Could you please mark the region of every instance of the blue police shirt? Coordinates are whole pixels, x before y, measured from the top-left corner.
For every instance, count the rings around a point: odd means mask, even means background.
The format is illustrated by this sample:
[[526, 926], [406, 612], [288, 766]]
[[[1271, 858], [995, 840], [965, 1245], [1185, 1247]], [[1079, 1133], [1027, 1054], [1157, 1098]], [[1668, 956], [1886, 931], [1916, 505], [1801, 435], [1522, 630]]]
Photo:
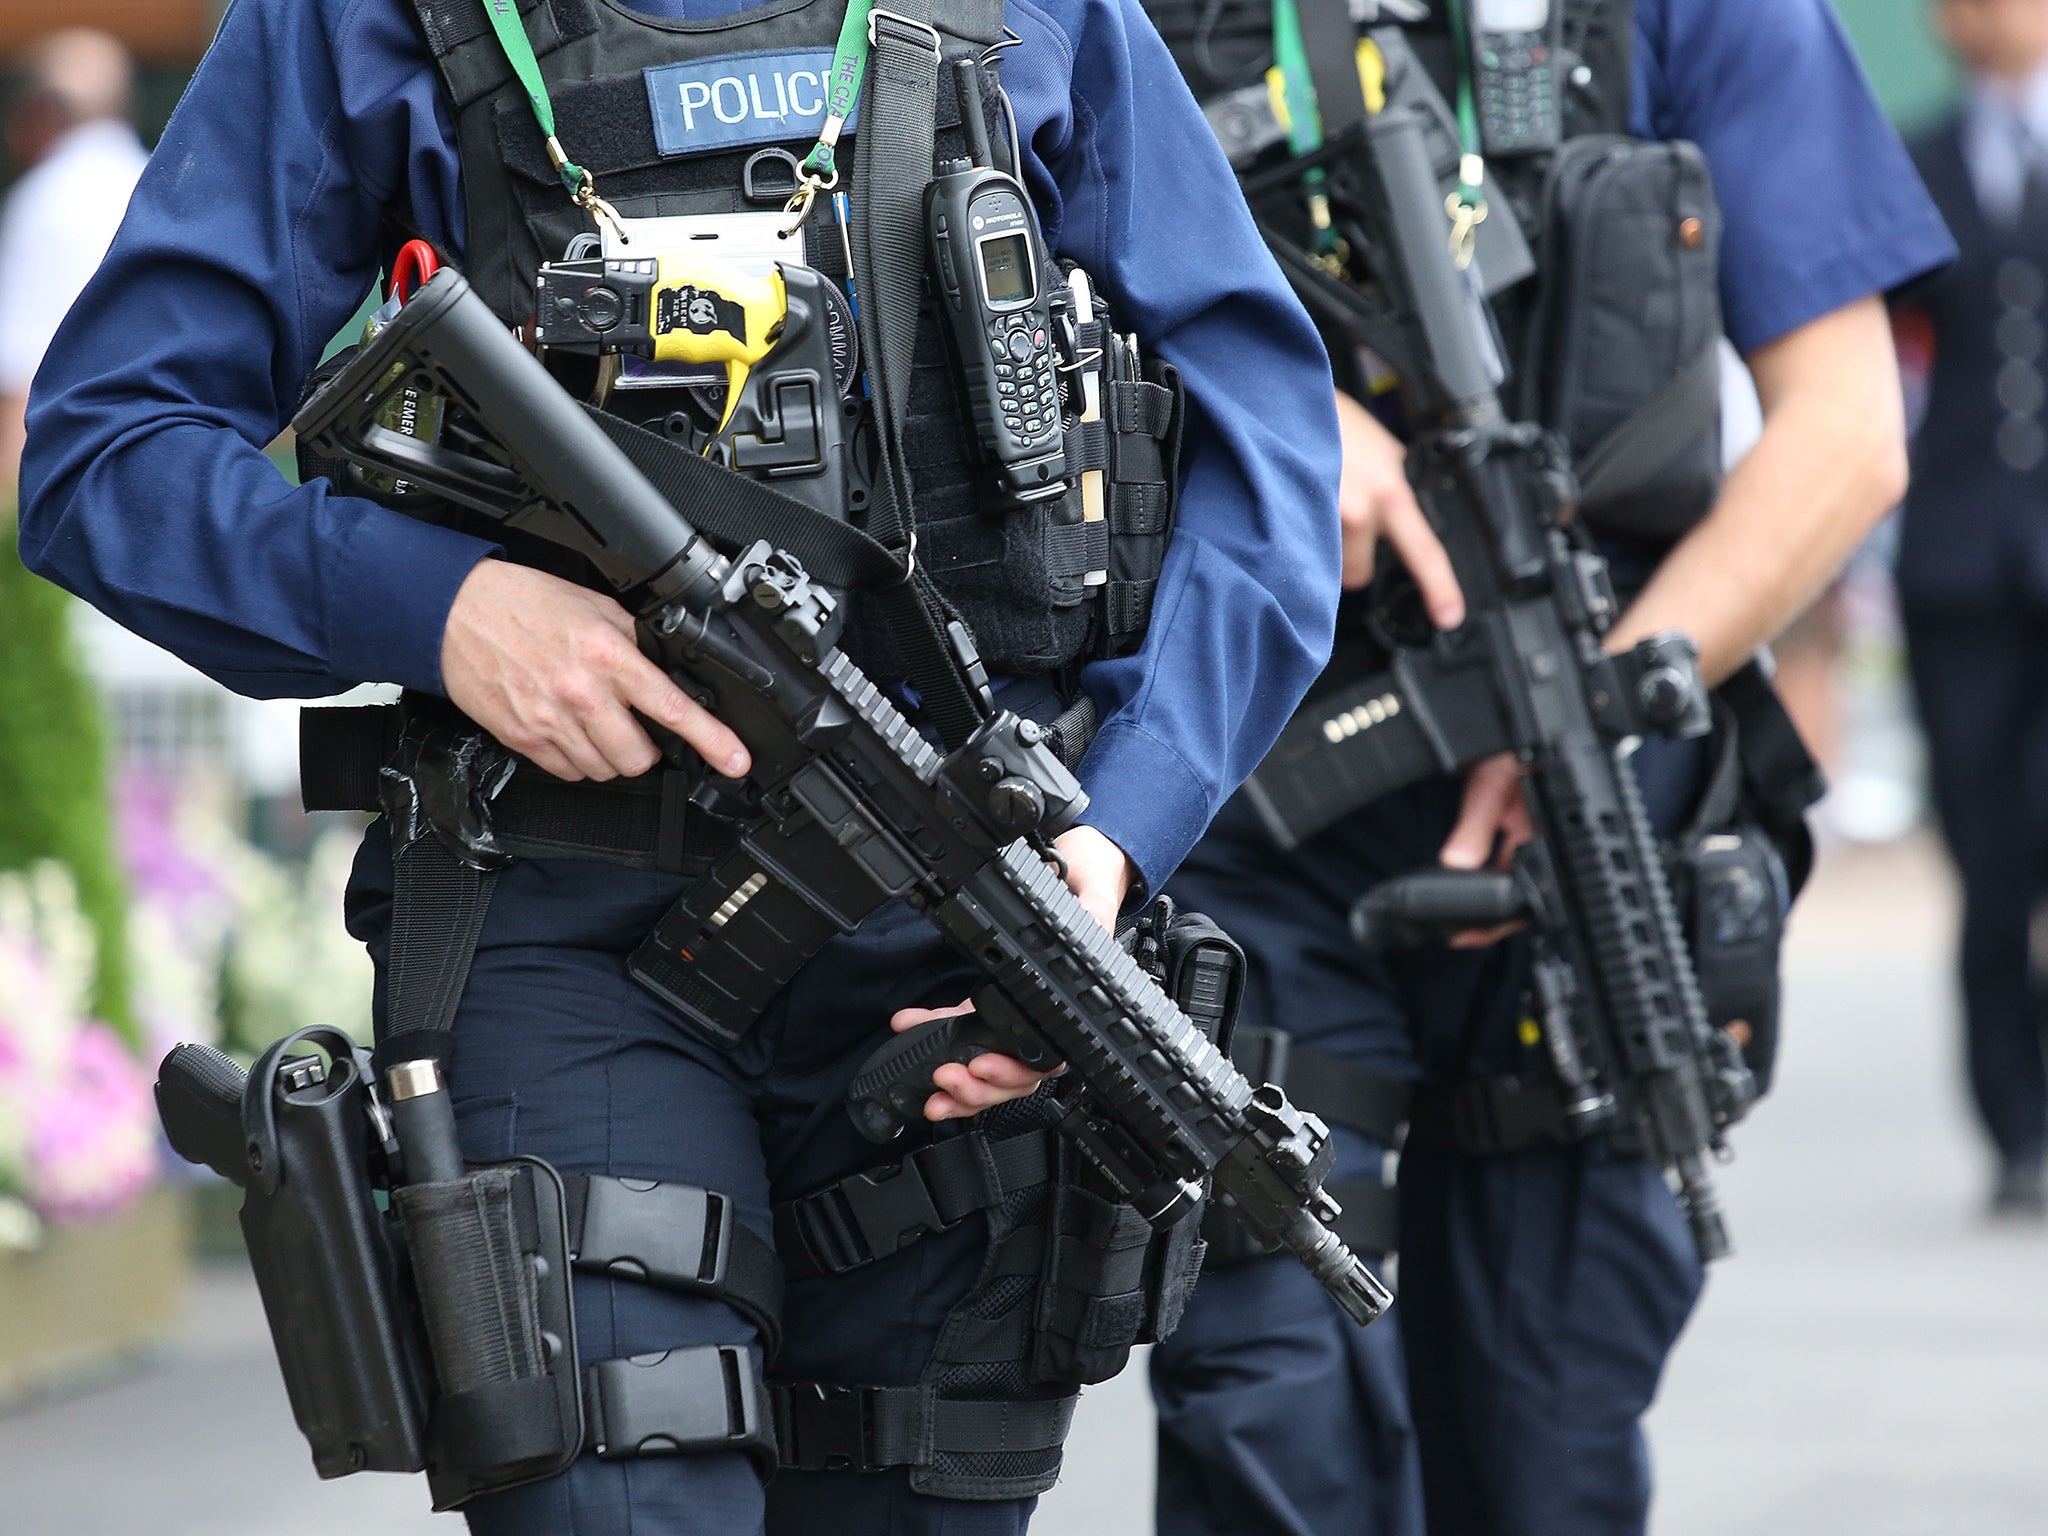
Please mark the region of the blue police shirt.
[[[381, 210], [399, 204], [416, 228], [459, 259], [465, 233], [452, 121], [406, 0], [235, 0], [142, 180], [113, 251], [64, 324], [32, 392], [20, 539], [30, 565], [238, 691], [262, 696], [320, 696], [372, 679], [439, 691], [441, 633], [457, 588], [492, 545], [317, 486], [289, 487], [261, 450], [293, 412], [305, 376], [374, 280]], [[1223, 158], [1163, 45], [1133, 0], [1011, 0], [1006, 19], [1022, 40], [1002, 65], [1025, 148], [1024, 170], [1054, 248], [1089, 268], [1146, 346], [1180, 368], [1189, 392], [1182, 506], [1142, 652], [1083, 671], [1105, 722], [1081, 769], [1094, 824], [1128, 852], [1155, 890], [1269, 745], [1328, 654], [1336, 607], [1338, 446], [1326, 361], [1317, 337], [1258, 238]], [[701, 15], [738, 8], [720, 0], [639, 0], [649, 13]]]
[[1954, 245], [1896, 134], [1874, 99], [1855, 53], [1827, 0], [1637, 0], [1633, 129], [1643, 137], [1696, 142], [1708, 160], [1725, 214], [1720, 273], [1725, 329], [1738, 350], [1748, 353], [1854, 300], [1891, 291], [1954, 260]]

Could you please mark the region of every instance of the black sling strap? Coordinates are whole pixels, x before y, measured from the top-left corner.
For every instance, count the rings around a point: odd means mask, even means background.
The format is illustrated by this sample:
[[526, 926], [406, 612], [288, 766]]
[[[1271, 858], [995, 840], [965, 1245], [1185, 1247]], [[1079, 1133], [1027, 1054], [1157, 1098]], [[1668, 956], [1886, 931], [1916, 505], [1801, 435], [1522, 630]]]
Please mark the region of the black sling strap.
[[1324, 140], [1332, 141], [1366, 120], [1368, 114], [1356, 63], [1359, 37], [1347, 0], [1297, 0], [1297, 10]]
[[895, 10], [874, 9], [870, 19], [872, 46], [863, 92], [856, 156], [855, 219], [851, 242], [860, 302], [859, 325], [876, 412], [881, 473], [868, 523], [882, 544], [901, 553], [911, 579], [876, 595], [888, 631], [930, 717], [948, 746], [957, 746], [977, 728], [985, 712], [946, 636], [953, 616], [915, 562], [914, 505], [902, 438], [927, 266], [924, 196], [934, 164], [940, 42], [930, 23], [930, 0], [899, 0]]

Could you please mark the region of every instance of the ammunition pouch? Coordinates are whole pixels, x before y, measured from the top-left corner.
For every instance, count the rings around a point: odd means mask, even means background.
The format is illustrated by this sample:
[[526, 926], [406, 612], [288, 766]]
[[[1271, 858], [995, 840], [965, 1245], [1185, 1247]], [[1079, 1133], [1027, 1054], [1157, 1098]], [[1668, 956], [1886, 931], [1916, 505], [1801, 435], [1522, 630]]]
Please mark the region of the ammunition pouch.
[[180, 1046], [165, 1059], [156, 1095], [172, 1148], [246, 1188], [242, 1226], [291, 1403], [322, 1478], [369, 1470], [427, 1473], [436, 1509], [455, 1508], [479, 1494], [558, 1474], [586, 1450], [607, 1458], [739, 1450], [772, 1468], [775, 1448], [769, 1404], [747, 1347], [737, 1344], [688, 1347], [583, 1365], [577, 1350], [570, 1280], [572, 1268], [720, 1298], [754, 1322], [771, 1354], [779, 1335], [781, 1269], [769, 1245], [737, 1223], [724, 1196], [690, 1186], [590, 1175], [563, 1176], [537, 1158], [470, 1166], [460, 1179], [399, 1183], [389, 1119], [374, 1089], [368, 1056], [335, 1030], [309, 1028], [273, 1045], [248, 1074], [209, 1047]]
[[[1415, 1084], [1352, 1062], [1295, 1046], [1291, 1036], [1281, 1029], [1246, 1027], [1237, 1028], [1229, 1054], [1250, 1081], [1278, 1085], [1298, 1109], [1319, 1116], [1328, 1126], [1348, 1128], [1390, 1150], [1401, 1145], [1407, 1132]], [[1330, 1228], [1356, 1253], [1385, 1254], [1398, 1249], [1398, 1194], [1389, 1168], [1377, 1179], [1330, 1180], [1324, 1187], [1343, 1209]], [[1207, 1245], [1206, 1268], [1218, 1268], [1278, 1251], [1258, 1241], [1219, 1203], [1209, 1208], [1202, 1229]]]

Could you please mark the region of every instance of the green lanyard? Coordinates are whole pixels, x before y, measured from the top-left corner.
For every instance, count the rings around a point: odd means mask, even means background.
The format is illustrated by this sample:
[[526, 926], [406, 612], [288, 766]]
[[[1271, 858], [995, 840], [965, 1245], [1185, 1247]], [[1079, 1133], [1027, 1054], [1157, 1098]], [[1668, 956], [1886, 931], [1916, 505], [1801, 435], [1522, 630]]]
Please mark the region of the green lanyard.
[[553, 106], [537, 58], [514, 0], [486, 0], [487, 15], [502, 49], [526, 93], [533, 115], [544, 137], [547, 152], [571, 198], [596, 221], [601, 217], [610, 220], [622, 239], [626, 236], [616, 210], [597, 194], [593, 174], [569, 159], [557, 136]]
[[[1468, 42], [1454, 45], [1458, 74], [1456, 113], [1460, 151], [1458, 186], [1445, 202], [1452, 224], [1450, 250], [1461, 271], [1473, 260], [1477, 228], [1489, 212], [1484, 194], [1485, 167], [1477, 121]], [[1295, 0], [1273, 0], [1274, 59], [1280, 74], [1290, 151], [1299, 158], [1322, 148], [1321, 117]], [[1341, 244], [1331, 220], [1324, 172], [1319, 167], [1304, 174], [1304, 183], [1314, 234], [1314, 250], [1326, 266], [1337, 260]], [[1458, 39], [1468, 39], [1465, 23], [1465, 0], [1446, 0], [1449, 23]]]
[[1451, 251], [1461, 271], [1469, 267], [1473, 259], [1477, 227], [1487, 218], [1488, 207], [1483, 189], [1486, 171], [1474, 100], [1470, 34], [1465, 18], [1465, 0], [1446, 0], [1447, 17], [1454, 36], [1453, 50], [1457, 71], [1456, 115], [1460, 150], [1458, 186], [1445, 203], [1452, 220]]
[[[1280, 73], [1282, 100], [1286, 110], [1288, 144], [1296, 158], [1312, 154], [1323, 146], [1321, 115], [1295, 0], [1273, 0], [1274, 61]], [[1312, 247], [1319, 261], [1328, 268], [1341, 265], [1339, 254], [1340, 240], [1333, 226], [1324, 170], [1320, 166], [1305, 173], [1303, 181], [1312, 227]]]
[[836, 188], [839, 178], [836, 160], [836, 147], [860, 90], [872, 41], [871, 16], [874, 0], [848, 0], [826, 86], [826, 114], [817, 142], [801, 163], [801, 179], [786, 208], [795, 220], [785, 234], [793, 232], [803, 224], [818, 193]]

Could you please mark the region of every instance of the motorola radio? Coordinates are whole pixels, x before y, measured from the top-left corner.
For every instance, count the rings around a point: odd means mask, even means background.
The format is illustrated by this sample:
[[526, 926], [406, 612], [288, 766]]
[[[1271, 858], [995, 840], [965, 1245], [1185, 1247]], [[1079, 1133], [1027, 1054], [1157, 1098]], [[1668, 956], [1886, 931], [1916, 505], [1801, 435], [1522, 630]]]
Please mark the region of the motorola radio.
[[1043, 240], [1027, 193], [1014, 177], [994, 168], [973, 61], [961, 60], [955, 72], [971, 159], [946, 161], [926, 194], [928, 234], [950, 349], [962, 378], [978, 456], [995, 467], [1001, 489], [1016, 501], [1031, 502], [1061, 495], [1068, 489], [1061, 404], [1049, 300], [1042, 277], [1048, 265]]
[[1560, 72], [1563, 0], [1468, 0], [1474, 100], [1486, 154], [1507, 156], [1543, 153], [1557, 148], [1562, 138]]

